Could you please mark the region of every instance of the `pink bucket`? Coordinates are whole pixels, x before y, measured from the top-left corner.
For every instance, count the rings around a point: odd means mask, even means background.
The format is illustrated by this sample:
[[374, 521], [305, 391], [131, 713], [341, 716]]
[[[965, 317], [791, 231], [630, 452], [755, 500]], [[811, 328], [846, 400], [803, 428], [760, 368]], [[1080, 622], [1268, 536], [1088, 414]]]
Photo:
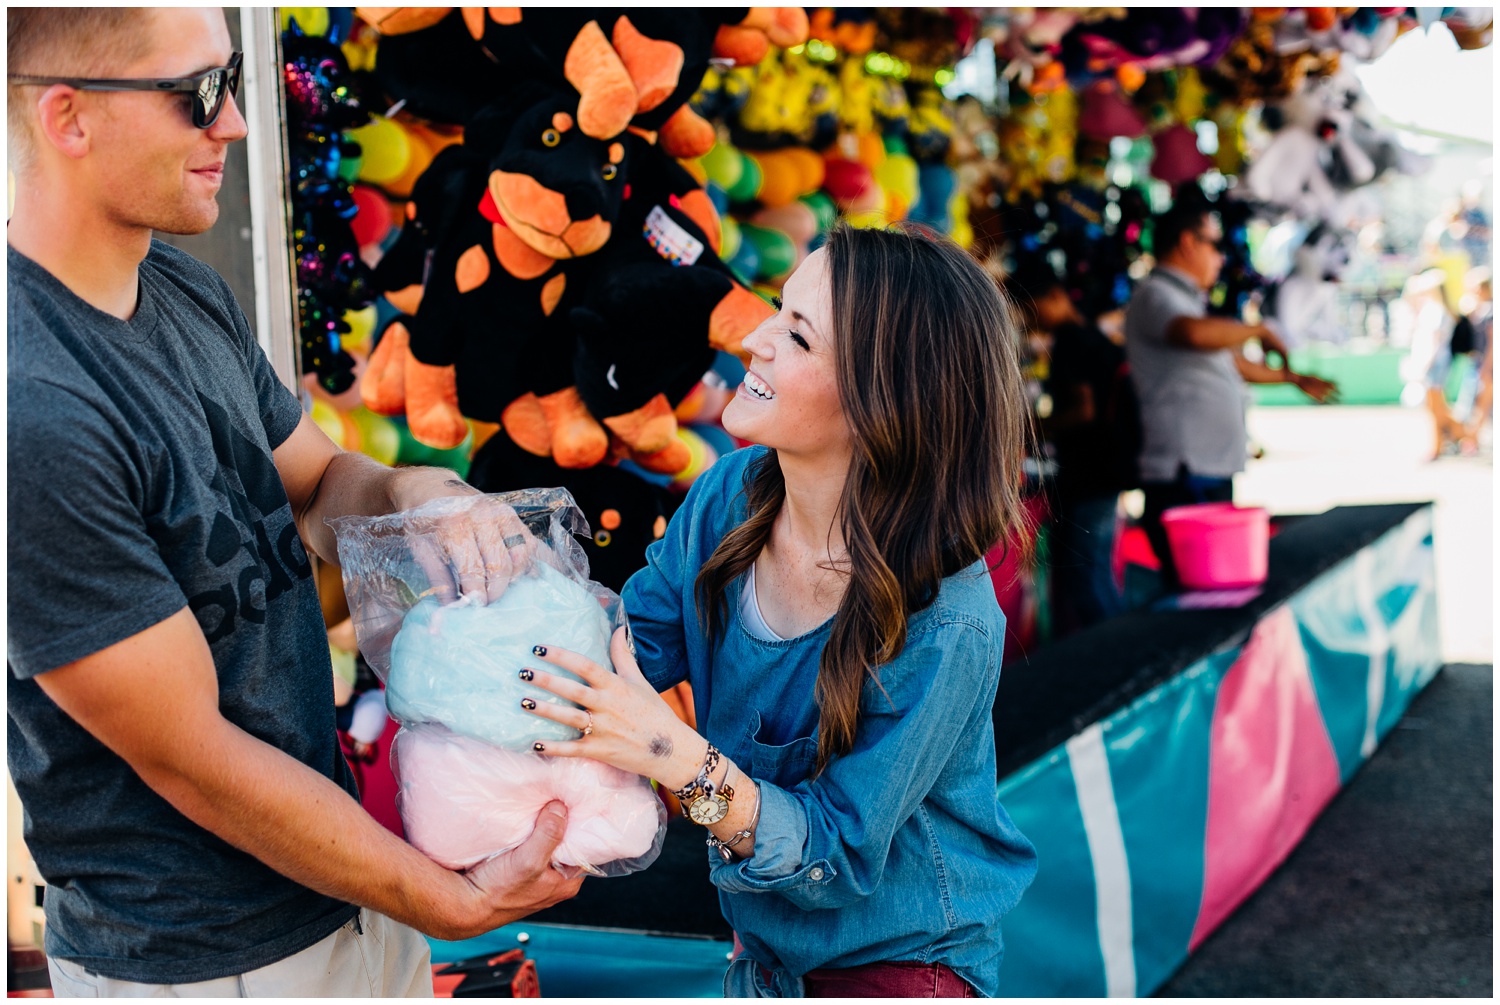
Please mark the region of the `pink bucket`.
[[1164, 512], [1161, 517], [1181, 583], [1188, 589], [1201, 590], [1240, 588], [1264, 583], [1268, 570], [1269, 512], [1262, 508], [1239, 508], [1230, 503], [1208, 503], [1173, 508]]

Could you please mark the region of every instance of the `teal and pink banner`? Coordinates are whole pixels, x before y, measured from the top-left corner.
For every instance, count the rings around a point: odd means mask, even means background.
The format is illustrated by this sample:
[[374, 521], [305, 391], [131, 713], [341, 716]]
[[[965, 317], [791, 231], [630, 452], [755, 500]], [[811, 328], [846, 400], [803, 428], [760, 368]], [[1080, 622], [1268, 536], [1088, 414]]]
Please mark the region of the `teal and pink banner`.
[[1430, 506], [1422, 508], [1371, 544], [1326, 572], [1259, 620], [1244, 643], [1208, 656], [1000, 782], [997, 794], [1017, 824], [1037, 846], [1041, 863], [1036, 882], [1003, 924], [1006, 951], [1001, 991], [1016, 996], [1136, 996], [1149, 994], [1283, 862], [1325, 806], [1366, 760], [1440, 665]]

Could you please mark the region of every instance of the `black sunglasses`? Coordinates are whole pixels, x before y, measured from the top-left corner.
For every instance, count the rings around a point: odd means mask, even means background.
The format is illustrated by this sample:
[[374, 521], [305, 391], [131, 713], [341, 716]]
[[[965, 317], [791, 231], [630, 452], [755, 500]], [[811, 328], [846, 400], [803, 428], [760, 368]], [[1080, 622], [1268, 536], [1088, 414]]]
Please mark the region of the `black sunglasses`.
[[222, 110], [227, 95], [237, 95], [241, 77], [242, 52], [234, 52], [228, 65], [209, 69], [193, 76], [176, 78], [103, 79], [37, 76], [10, 74], [7, 79], [12, 83], [26, 85], [65, 85], [81, 90], [114, 91], [153, 91], [192, 94], [192, 120], [195, 127], [206, 130], [214, 123]]
[[1194, 236], [1204, 243], [1208, 244], [1214, 250], [1222, 254], [1225, 250], [1226, 244], [1224, 237], [1213, 238], [1202, 233], [1194, 231]]

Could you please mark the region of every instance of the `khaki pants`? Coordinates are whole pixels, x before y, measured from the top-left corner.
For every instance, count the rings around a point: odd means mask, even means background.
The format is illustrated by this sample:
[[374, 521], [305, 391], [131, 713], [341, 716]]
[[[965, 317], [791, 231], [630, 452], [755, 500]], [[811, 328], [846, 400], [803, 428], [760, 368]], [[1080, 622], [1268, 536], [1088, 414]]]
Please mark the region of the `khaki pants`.
[[431, 997], [433, 993], [429, 944], [418, 932], [375, 912], [363, 909], [359, 913], [360, 934], [353, 920], [316, 944], [276, 963], [238, 975], [190, 984], [147, 984], [105, 978], [68, 961], [48, 959], [54, 997]]

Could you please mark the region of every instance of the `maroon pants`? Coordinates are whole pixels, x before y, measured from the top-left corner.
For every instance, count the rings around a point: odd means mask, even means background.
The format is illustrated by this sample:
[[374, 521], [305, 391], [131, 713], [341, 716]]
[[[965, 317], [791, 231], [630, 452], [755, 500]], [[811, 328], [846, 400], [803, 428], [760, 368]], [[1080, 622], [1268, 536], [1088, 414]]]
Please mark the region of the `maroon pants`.
[[949, 967], [941, 963], [927, 964], [909, 961], [896, 962], [881, 962], [843, 969], [820, 969], [809, 972], [803, 978], [806, 997], [966, 998], [979, 996], [969, 984]]

